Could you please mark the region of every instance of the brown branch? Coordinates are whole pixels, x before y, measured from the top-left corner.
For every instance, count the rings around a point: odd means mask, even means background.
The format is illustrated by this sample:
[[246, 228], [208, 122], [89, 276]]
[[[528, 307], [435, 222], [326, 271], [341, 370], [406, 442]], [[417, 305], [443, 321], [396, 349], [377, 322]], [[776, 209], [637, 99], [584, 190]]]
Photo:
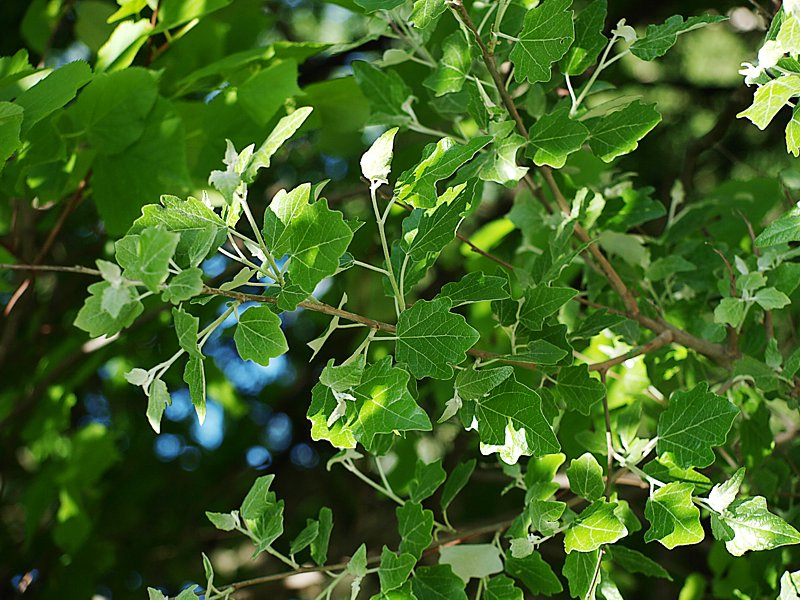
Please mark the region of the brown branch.
[[638, 356], [651, 352], [669, 344], [673, 341], [673, 333], [669, 330], [665, 330], [656, 337], [647, 343], [637, 347], [621, 355], [602, 362], [590, 364], [588, 368], [592, 371], [600, 372], [601, 378], [611, 368]]

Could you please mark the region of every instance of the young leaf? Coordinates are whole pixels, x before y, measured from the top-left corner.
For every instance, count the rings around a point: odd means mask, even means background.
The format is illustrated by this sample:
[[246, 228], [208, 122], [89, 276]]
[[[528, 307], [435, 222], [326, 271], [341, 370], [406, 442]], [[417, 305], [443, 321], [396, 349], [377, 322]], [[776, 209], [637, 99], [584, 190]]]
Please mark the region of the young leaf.
[[307, 524], [290, 544], [290, 554], [294, 555], [303, 550], [307, 547], [316, 539], [319, 534], [319, 522], [312, 519], [307, 519]]
[[240, 317], [234, 336], [234, 340], [239, 354], [243, 360], [251, 360], [264, 366], [268, 365], [270, 359], [281, 355], [288, 351], [288, 346], [282, 330], [280, 317], [273, 312], [266, 306], [249, 307]]
[[185, 367], [183, 377], [184, 382], [188, 385], [190, 398], [197, 414], [200, 426], [202, 426], [204, 422], [206, 411], [206, 381], [202, 355], [198, 356], [195, 355], [190, 357]]
[[769, 224], [756, 238], [754, 243], [761, 248], [796, 241], [800, 241], [800, 207], [794, 207], [788, 212]]
[[422, 567], [417, 570], [412, 581], [412, 590], [417, 600], [435, 600], [447, 598], [449, 600], [467, 600], [464, 581], [453, 573], [449, 565], [437, 565], [430, 567]]
[[[787, 152], [791, 153], [794, 157], [800, 156], [800, 110], [796, 105], [793, 110], [791, 118], [785, 129], [785, 137]], [[2, 160], [2, 150], [0, 150], [0, 160]], [[798, 24], [800, 24], [800, 20], [798, 20]]]
[[566, 471], [570, 486], [572, 492], [590, 501], [598, 500], [603, 497], [605, 489], [605, 485], [603, 477], [603, 469], [592, 454], [587, 452], [577, 459], [572, 460]]
[[514, 77], [517, 82], [527, 81], [531, 83], [551, 80], [551, 65], [565, 55], [574, 39], [573, 11], [568, 10], [573, 0], [547, 0], [535, 8], [531, 9], [526, 13], [522, 30], [510, 54], [510, 59], [514, 65]]
[[524, 137], [516, 133], [515, 124], [511, 121], [504, 121], [490, 124], [490, 133], [495, 137], [490, 161], [486, 162], [480, 172], [480, 176], [483, 180], [496, 182], [511, 188], [527, 173], [527, 167], [518, 166], [517, 157], [518, 150], [527, 143]]
[[575, 76], [580, 75], [595, 63], [600, 53], [609, 41], [603, 33], [607, 11], [607, 0], [595, 0], [582, 10], [575, 20], [575, 41], [561, 63], [564, 74]]
[[239, 521], [233, 513], [219, 513], [207, 511], [205, 514], [211, 523], [218, 529], [225, 531], [231, 531], [235, 529]]
[[90, 295], [86, 299], [83, 306], [78, 313], [74, 322], [75, 326], [89, 333], [90, 337], [98, 337], [102, 335], [109, 336], [113, 335], [132, 324], [143, 311], [143, 304], [136, 299], [120, 308], [116, 317], [112, 316], [103, 306], [103, 298], [107, 290], [113, 287], [107, 281], [100, 281], [89, 286], [88, 291]]
[[179, 235], [166, 230], [161, 227], [152, 227], [142, 230], [141, 234], [127, 235], [116, 243], [116, 257], [118, 264], [124, 268], [123, 276], [129, 279], [141, 281], [149, 290], [156, 292], [168, 276], [169, 262], [173, 255], [180, 239]]
[[443, 286], [439, 295], [449, 299], [453, 308], [461, 305], [484, 301], [500, 300], [508, 298], [510, 295], [507, 289], [508, 280], [503, 277], [487, 275], [481, 272], [467, 273], [459, 282], [449, 282]]
[[780, 582], [780, 594], [778, 600], [796, 600], [800, 599], [800, 571], [793, 572], [785, 571], [781, 577]]
[[[469, 194], [463, 193], [466, 186], [461, 186], [456, 190], [457, 195], [448, 202], [443, 202], [436, 208], [422, 212], [415, 232], [409, 242], [410, 233], [404, 236], [404, 243], [408, 255], [416, 261], [433, 262], [427, 257], [438, 255], [447, 244], [454, 239], [456, 232], [466, 210], [469, 199]], [[417, 215], [412, 215], [407, 219], [411, 219]]]
[[671, 452], [678, 467], [706, 467], [712, 465], [715, 457], [712, 448], [723, 444], [736, 416], [739, 411], [730, 401], [708, 391], [707, 384], [703, 383], [690, 390], [675, 392], [670, 399], [668, 408], [659, 416], [657, 453]]
[[430, 544], [432, 540], [433, 516], [432, 511], [423, 508], [418, 502], [407, 502], [402, 506], [397, 508], [396, 512], [398, 523], [398, 528], [401, 539], [399, 552], [410, 554], [418, 561], [422, 553]]
[[439, 459], [426, 465], [422, 460], [418, 460], [416, 464], [414, 478], [409, 485], [409, 496], [412, 502], [421, 502], [431, 496], [446, 479], [446, 473], [441, 465], [443, 460]]
[[313, 110], [311, 107], [301, 107], [280, 120], [265, 141], [254, 153], [247, 169], [242, 179], [248, 183], [254, 180], [259, 169], [269, 167], [271, 158], [281, 147], [303, 124]]
[[700, 511], [692, 502], [692, 492], [694, 488], [691, 484], [674, 482], [666, 485], [656, 490], [646, 502], [645, 515], [651, 525], [644, 538], [646, 542], [657, 540], [669, 550], [677, 546], [697, 544], [704, 539], [704, 532], [700, 522]]
[[452, 365], [462, 363], [466, 358], [466, 353], [479, 339], [479, 333], [469, 325], [463, 316], [449, 312], [449, 301], [444, 298], [430, 301], [419, 300], [410, 308], [401, 313], [397, 327], [397, 346], [396, 355], [398, 362], [408, 364], [409, 371], [417, 378], [431, 377], [439, 379], [448, 379], [453, 377]]
[[721, 513], [727, 509], [730, 504], [734, 501], [744, 478], [745, 472], [745, 468], [739, 468], [736, 472], [730, 479], [723, 483], [714, 486], [708, 496], [708, 503], [714, 510]]
[[623, 523], [616, 514], [617, 503], [608, 503], [604, 501], [596, 501], [584, 510], [565, 533], [564, 542], [565, 550], [568, 554], [574, 551], [581, 552], [591, 552], [606, 544], [611, 544], [628, 535], [628, 531]]
[[549, 564], [545, 562], [539, 552], [535, 552], [523, 558], [506, 557], [506, 570], [509, 575], [522, 582], [529, 592], [535, 596], [550, 596], [563, 592], [563, 586]]
[[469, 43], [465, 38], [464, 33], [457, 30], [442, 41], [442, 57], [431, 74], [423, 81], [423, 85], [433, 91], [437, 98], [449, 93], [457, 92], [461, 90], [471, 67], [472, 60]]
[[161, 296], [165, 302], [176, 304], [186, 301], [200, 294], [203, 289], [202, 270], [196, 267], [192, 267], [184, 270], [171, 278]]
[[439, 549], [439, 563], [450, 566], [453, 573], [467, 583], [471, 577], [479, 579], [503, 572], [503, 564], [500, 551], [494, 544], [460, 544], [452, 546], [444, 546]]
[[727, 20], [726, 16], [706, 15], [689, 17], [686, 21], [679, 15], [670, 16], [662, 25], [648, 25], [645, 36], [638, 39], [631, 45], [630, 50], [637, 57], [643, 60], [651, 61], [665, 54], [677, 41], [678, 36], [689, 31], [711, 24]]
[[782, 308], [790, 304], [792, 302], [787, 295], [773, 287], [768, 287], [759, 290], [755, 293], [754, 300], [758, 304], [765, 310], [774, 310]]
[[149, 422], [154, 431], [158, 434], [160, 433], [160, 422], [163, 414], [166, 409], [171, 403], [171, 399], [165, 383], [160, 379], [155, 379], [152, 383], [149, 389], [147, 410], [146, 415]]
[[800, 75], [785, 75], [772, 80], [760, 87], [755, 93], [752, 105], [736, 115], [740, 118], [747, 118], [760, 129], [764, 130], [781, 109], [787, 104], [792, 97], [800, 94]]
[[388, 178], [390, 173], [392, 160], [394, 139], [399, 128], [396, 127], [388, 130], [378, 137], [367, 152], [361, 157], [360, 164], [362, 173], [368, 181], [373, 182], [388, 183]]
[[589, 131], [589, 144], [594, 154], [605, 162], [609, 163], [617, 157], [634, 151], [638, 146], [638, 141], [647, 135], [661, 120], [661, 116], [656, 110], [654, 105], [644, 104], [637, 100], [622, 109], [603, 117], [586, 120], [585, 124]]
[[[589, 136], [589, 131], [583, 123], [569, 118], [568, 114], [569, 110], [567, 105], [541, 117], [530, 130], [529, 144], [526, 153], [538, 166], [547, 165], [557, 169], [563, 167], [568, 156], [580, 149]], [[600, 2], [596, 1], [592, 6]]]
[[476, 370], [471, 369], [460, 371], [456, 378], [455, 385], [461, 397], [467, 400], [476, 401], [483, 397], [511, 376], [514, 372], [513, 367], [507, 366], [497, 368]]
[[734, 501], [720, 517], [721, 521], [733, 530], [734, 538], [725, 542], [726, 548], [731, 555], [740, 556], [748, 551], [769, 550], [786, 545], [800, 544], [800, 532], [779, 517], [768, 510], [766, 499], [761, 496]]
[[714, 322], [729, 325], [735, 328], [739, 328], [744, 321], [746, 304], [742, 299], [730, 297], [731, 298], [723, 298], [714, 310]]
[[435, 23], [439, 18], [447, 9], [446, 0], [415, 0], [409, 20], [411, 24], [420, 29], [424, 29]]
[[409, 553], [396, 554], [390, 551], [388, 547], [383, 546], [381, 554], [381, 558], [378, 573], [381, 591], [385, 593], [398, 588], [405, 583], [414, 567], [416, 563], [416, 558]]
[[414, 167], [402, 173], [398, 179], [395, 188], [395, 194], [399, 200], [418, 208], [433, 208], [437, 206], [439, 199], [436, 188], [436, 183], [450, 177], [463, 165], [469, 161], [484, 147], [492, 141], [492, 136], [478, 136], [461, 145], [456, 143], [450, 138], [442, 138], [436, 145], [431, 144], [425, 148], [423, 160]]
[[227, 233], [227, 227], [222, 219], [210, 208], [200, 200], [192, 197], [183, 200], [175, 196], [163, 195], [160, 200], [161, 204], [148, 204], [142, 208], [142, 215], [131, 226], [130, 233], [137, 234], [148, 228], [162, 225], [166, 230], [179, 234], [180, 238], [175, 250], [174, 261], [182, 268], [198, 266], [201, 262], [224, 243]]

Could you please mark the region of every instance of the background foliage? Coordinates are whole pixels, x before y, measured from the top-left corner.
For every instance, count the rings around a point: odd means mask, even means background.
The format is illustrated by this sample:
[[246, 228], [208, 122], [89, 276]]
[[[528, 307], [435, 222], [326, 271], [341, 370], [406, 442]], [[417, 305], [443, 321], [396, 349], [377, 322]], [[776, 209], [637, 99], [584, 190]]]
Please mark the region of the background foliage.
[[[793, 210], [800, 181], [788, 104], [798, 91], [794, 32], [777, 6], [721, 2], [611, 2], [604, 20], [600, 3], [575, 2], [576, 25], [565, 1], [476, 3], [466, 10], [477, 28], [487, 11], [507, 10], [493, 39], [494, 11], [483, 30], [531, 139], [528, 145], [506, 110], [476, 43], [459, 25], [457, 11], [435, 2], [341, 2], [36, 0], [0, 4], [0, 237], [0, 263], [100, 267], [107, 281], [77, 273], [7, 269], [3, 274], [0, 413], [0, 597], [143, 597], [147, 585], [174, 596], [189, 583], [207, 584], [200, 552], [210, 557], [217, 586], [287, 570], [269, 551], [252, 560], [253, 545], [218, 514], [213, 528], [205, 514], [239, 507], [257, 544], [271, 542], [281, 499], [285, 532], [273, 550], [312, 563], [352, 561], [334, 595], [346, 597], [384, 546], [402, 552], [360, 583], [365, 598], [394, 586], [421, 556], [409, 591], [417, 597], [463, 597], [459, 573], [487, 598], [586, 596], [593, 581], [602, 597], [796, 597], [786, 572], [798, 568], [797, 445], [797, 215]], [[123, 277], [160, 292], [171, 256], [179, 268], [201, 267], [206, 285], [222, 287], [242, 266], [212, 250], [225, 239], [215, 221], [192, 243], [154, 225], [160, 213], [151, 207], [133, 229], [132, 254], [114, 244], [162, 194], [201, 198], [204, 190], [248, 236], [247, 215], [236, 214], [245, 179], [249, 206], [270, 247], [294, 254], [277, 318], [266, 306], [227, 316], [223, 300], [170, 306], [199, 293], [197, 272], [137, 305]], [[372, 186], [383, 209], [393, 188], [399, 204], [385, 216], [394, 273], [410, 255], [400, 301], [416, 302], [398, 318], [390, 279], [355, 264], [383, 265], [384, 254], [360, 158], [379, 134], [397, 126], [389, 186]], [[185, 357], [163, 375], [172, 406], [147, 398], [124, 374], [161, 363], [193, 336], [198, 325], [220, 324], [204, 341], [206, 401], [201, 427], [184, 376]], [[622, 18], [641, 35], [676, 14], [726, 16], [730, 19], [651, 45], [641, 42], [602, 73], [572, 115], [566, 72], [579, 99], [611, 31]], [[317, 299], [371, 319], [397, 325], [397, 344], [375, 341], [358, 385], [323, 369], [331, 359], [338, 366], [362, 345], [367, 329], [335, 329], [322, 347], [306, 347], [328, 329], [332, 312], [291, 309], [312, 291]], [[404, 402], [406, 435], [363, 421], [346, 432], [327, 430], [340, 394], [372, 398], [362, 381], [378, 381]], [[330, 581], [314, 575], [243, 588], [236, 597], [315, 597]], [[617, 479], [609, 490], [603, 384], [584, 365], [603, 375], [615, 448], [627, 457], [649, 450], [647, 466], [612, 467]], [[303, 125], [260, 156], [261, 169], [243, 150], [268, 138], [282, 117]], [[325, 468], [338, 446], [353, 444], [385, 457], [386, 483], [371, 456]], [[459, 171], [438, 166], [431, 147], [446, 134], [456, 137]], [[731, 541], [731, 527], [758, 519], [775, 537]], [[507, 419], [494, 416], [499, 405], [523, 437], [496, 454], [479, 445], [504, 446]], [[296, 191], [294, 222], [282, 217], [274, 196], [282, 189]], [[559, 213], [557, 189], [576, 203], [580, 232]], [[484, 361], [494, 385], [464, 380], [475, 357]], [[440, 541], [463, 542], [428, 552], [425, 533], [435, 516]], [[769, 105], [758, 104], [738, 73], [743, 60], [756, 64], [746, 75]], [[333, 528], [327, 553], [319, 537], [327, 518], [323, 506], [332, 508]], [[561, 32], [563, 44], [539, 43], [539, 28]], [[432, 151], [435, 163], [429, 174], [408, 171]], [[342, 241], [319, 253], [303, 245], [310, 239]], [[466, 189], [442, 205], [445, 179]], [[475, 351], [519, 355], [494, 365]], [[327, 204], [306, 202], [324, 179]], [[378, 494], [350, 469], [393, 491]], [[91, 282], [97, 303], [79, 316]], [[307, 527], [308, 549], [288, 543]], [[385, 177], [379, 155], [366, 177]], [[468, 485], [457, 495], [457, 481], [475, 464]], [[754, 58], [768, 37], [782, 45]], [[451, 287], [469, 273], [472, 293]], [[538, 389], [544, 411], [534, 408], [530, 389]], [[464, 431], [474, 412], [480, 433]], [[236, 291], [260, 295], [264, 288], [248, 285]], [[769, 85], [785, 91], [773, 106]], [[564, 459], [522, 457], [560, 452]], [[247, 342], [262, 333], [272, 344]]]

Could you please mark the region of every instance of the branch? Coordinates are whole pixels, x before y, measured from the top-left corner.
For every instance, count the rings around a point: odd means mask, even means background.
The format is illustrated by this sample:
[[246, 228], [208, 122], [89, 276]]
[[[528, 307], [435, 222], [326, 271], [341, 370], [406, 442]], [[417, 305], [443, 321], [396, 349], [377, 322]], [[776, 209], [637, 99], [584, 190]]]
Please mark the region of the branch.
[[673, 340], [673, 333], [669, 330], [665, 330], [649, 342], [641, 346], [635, 348], [626, 353], [602, 362], [590, 364], [588, 368], [592, 371], [600, 372], [602, 376], [611, 368], [633, 358], [653, 351], [671, 343]]

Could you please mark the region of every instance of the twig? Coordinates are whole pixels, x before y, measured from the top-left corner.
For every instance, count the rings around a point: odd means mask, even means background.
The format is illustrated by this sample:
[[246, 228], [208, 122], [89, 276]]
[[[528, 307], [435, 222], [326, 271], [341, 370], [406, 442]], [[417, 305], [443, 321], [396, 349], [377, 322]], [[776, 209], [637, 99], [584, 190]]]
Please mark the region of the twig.
[[[717, 249], [712, 247], [712, 250], [723, 260], [729, 275], [729, 291], [732, 298], [737, 298], [737, 283], [735, 271], [730, 263], [723, 253]], [[727, 327], [727, 336], [728, 350], [731, 355], [735, 355], [738, 351], [739, 340], [737, 328], [729, 324]]]
[[[756, 257], [761, 257], [761, 252], [756, 243], [756, 236], [751, 223], [742, 212], [737, 210], [737, 212], [744, 222], [748, 231], [749, 236], [751, 240], [752, 248], [753, 252]], [[772, 311], [768, 310], [765, 310], [764, 324], [768, 340], [774, 338], [774, 328]]]
[[602, 379], [607, 371], [611, 368], [627, 361], [640, 355], [648, 353], [667, 345], [673, 341], [673, 333], [669, 330], [665, 330], [656, 337], [644, 345], [636, 347], [628, 352], [621, 355], [602, 362], [590, 364], [588, 368], [592, 371], [600, 372]]

